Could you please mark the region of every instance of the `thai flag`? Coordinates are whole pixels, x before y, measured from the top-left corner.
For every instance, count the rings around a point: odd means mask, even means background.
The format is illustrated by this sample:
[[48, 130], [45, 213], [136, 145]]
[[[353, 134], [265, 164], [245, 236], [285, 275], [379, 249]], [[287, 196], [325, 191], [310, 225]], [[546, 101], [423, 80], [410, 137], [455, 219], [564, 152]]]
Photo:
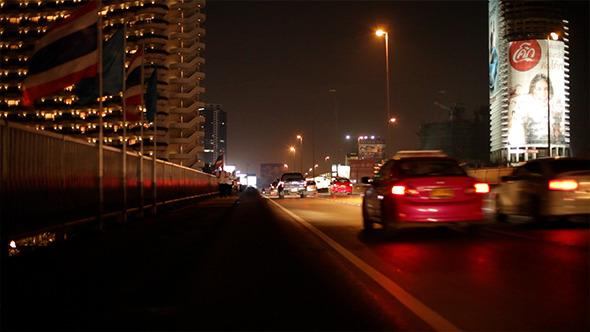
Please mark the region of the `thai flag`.
[[214, 164], [213, 169], [214, 170], [215, 170], [220, 167], [223, 169], [223, 152], [221, 152], [217, 158], [217, 159]]
[[[142, 102], [142, 91], [143, 87], [142, 82], [143, 56], [143, 49], [140, 49], [133, 57], [127, 70], [125, 81], [125, 87], [126, 87], [124, 96], [125, 100], [125, 106], [140, 105]], [[137, 121], [139, 118], [139, 114], [134, 112], [130, 112], [130, 108], [126, 108], [126, 118], [130, 121]]]
[[60, 22], [50, 28], [44, 36], [36, 43], [33, 56], [29, 62], [27, 76], [23, 83], [23, 98], [22, 105], [26, 107], [32, 107], [36, 99], [56, 92], [79, 82], [82, 78], [96, 76], [98, 69], [98, 1], [92, 0]]

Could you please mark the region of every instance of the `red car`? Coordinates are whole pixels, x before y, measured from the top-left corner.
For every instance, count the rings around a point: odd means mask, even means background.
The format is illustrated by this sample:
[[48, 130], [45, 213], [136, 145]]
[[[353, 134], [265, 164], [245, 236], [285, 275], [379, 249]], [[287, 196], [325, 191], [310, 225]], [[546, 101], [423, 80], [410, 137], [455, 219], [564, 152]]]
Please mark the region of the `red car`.
[[375, 222], [381, 224], [387, 233], [391, 233], [397, 229], [415, 226], [434, 226], [456, 224], [461, 226], [468, 227], [483, 219], [483, 199], [485, 194], [490, 193], [489, 185], [467, 175], [465, 171], [454, 158], [450, 158], [438, 151], [407, 151], [400, 153], [385, 163], [372, 181], [365, 177], [362, 182], [373, 184], [365, 193], [362, 205], [363, 220], [365, 229], [372, 229]]
[[332, 183], [330, 186], [330, 194], [335, 194], [340, 193], [349, 195], [352, 194], [353, 184], [349, 179], [345, 178], [336, 178]]

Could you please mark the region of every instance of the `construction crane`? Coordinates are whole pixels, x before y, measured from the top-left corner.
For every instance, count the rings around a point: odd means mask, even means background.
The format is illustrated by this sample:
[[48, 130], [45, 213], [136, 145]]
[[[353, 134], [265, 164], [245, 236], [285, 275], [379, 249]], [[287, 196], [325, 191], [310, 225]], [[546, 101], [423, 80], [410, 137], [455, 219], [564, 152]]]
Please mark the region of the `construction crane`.
[[449, 111], [450, 121], [453, 121], [453, 117], [454, 111], [453, 109], [446, 106], [440, 103], [435, 101], [434, 104], [442, 109]]

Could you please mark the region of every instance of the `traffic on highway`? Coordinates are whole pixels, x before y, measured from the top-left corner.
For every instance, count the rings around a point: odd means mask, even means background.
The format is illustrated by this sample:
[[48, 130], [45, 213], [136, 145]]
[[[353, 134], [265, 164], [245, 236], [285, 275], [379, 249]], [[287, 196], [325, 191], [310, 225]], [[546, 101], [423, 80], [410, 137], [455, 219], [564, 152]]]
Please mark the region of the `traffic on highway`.
[[[485, 215], [475, 232], [467, 232], [460, 228], [407, 228], [392, 237], [382, 229], [363, 229], [361, 211], [362, 197], [320, 195], [314, 199], [302, 200], [270, 198], [272, 204], [288, 218], [298, 222], [340, 254], [342, 260], [355, 267], [360, 279], [368, 283], [367, 287], [380, 304], [394, 312], [400, 304], [435, 331], [498, 331], [502, 330], [537, 331], [582, 331], [590, 327], [589, 256], [589, 242], [590, 238], [588, 218], [539, 223], [529, 217], [514, 217], [502, 223], [495, 220], [493, 201], [488, 198], [484, 207]], [[423, 325], [406, 326], [408, 330], [424, 330]]]
[[[487, 188], [464, 174], [446, 157], [429, 156], [425, 159], [400, 157], [389, 169], [391, 178], [367, 181], [364, 192], [344, 193], [319, 192], [312, 184], [293, 175], [286, 176], [311, 191], [302, 196], [297, 185], [285, 196], [275, 189], [264, 194], [253, 188], [223, 198], [215, 197], [159, 212], [143, 221], [97, 235], [88, 236], [27, 255], [12, 257], [2, 262], [2, 303], [2, 330], [267, 330], [460, 331], [588, 331], [590, 326], [590, 223], [587, 214], [540, 218], [529, 213], [511, 214], [498, 219], [496, 200], [498, 187]], [[371, 227], [367, 227], [365, 204], [369, 190], [380, 190], [388, 209], [398, 213], [384, 218], [373, 211]], [[588, 184], [582, 171], [566, 172], [559, 190], [573, 191], [569, 198], [583, 199]], [[475, 204], [479, 204], [480, 213], [458, 223], [449, 222], [447, 205]], [[578, 183], [576, 189], [570, 189], [574, 180]], [[509, 175], [504, 182], [517, 180]], [[562, 177], [551, 175], [550, 182]]]

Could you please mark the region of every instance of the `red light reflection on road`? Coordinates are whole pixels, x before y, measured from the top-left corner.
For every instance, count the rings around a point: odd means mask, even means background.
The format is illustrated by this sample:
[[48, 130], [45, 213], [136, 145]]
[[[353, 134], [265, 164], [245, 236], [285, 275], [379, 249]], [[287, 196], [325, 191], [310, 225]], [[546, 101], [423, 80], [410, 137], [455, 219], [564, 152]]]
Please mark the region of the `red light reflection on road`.
[[573, 246], [588, 247], [590, 240], [589, 231], [571, 230], [552, 230], [543, 237], [549, 241], [564, 245]]
[[447, 247], [446, 245], [418, 242], [410, 243], [394, 243], [371, 246], [371, 249], [391, 265], [399, 272], [427, 274], [432, 273], [442, 273], [451, 275], [461, 271], [469, 275], [473, 280], [477, 280], [486, 284], [493, 283], [494, 279], [498, 277], [498, 271], [501, 270], [498, 265], [502, 260], [501, 252], [490, 247], [475, 244], [461, 250], [456, 250], [452, 247]]

